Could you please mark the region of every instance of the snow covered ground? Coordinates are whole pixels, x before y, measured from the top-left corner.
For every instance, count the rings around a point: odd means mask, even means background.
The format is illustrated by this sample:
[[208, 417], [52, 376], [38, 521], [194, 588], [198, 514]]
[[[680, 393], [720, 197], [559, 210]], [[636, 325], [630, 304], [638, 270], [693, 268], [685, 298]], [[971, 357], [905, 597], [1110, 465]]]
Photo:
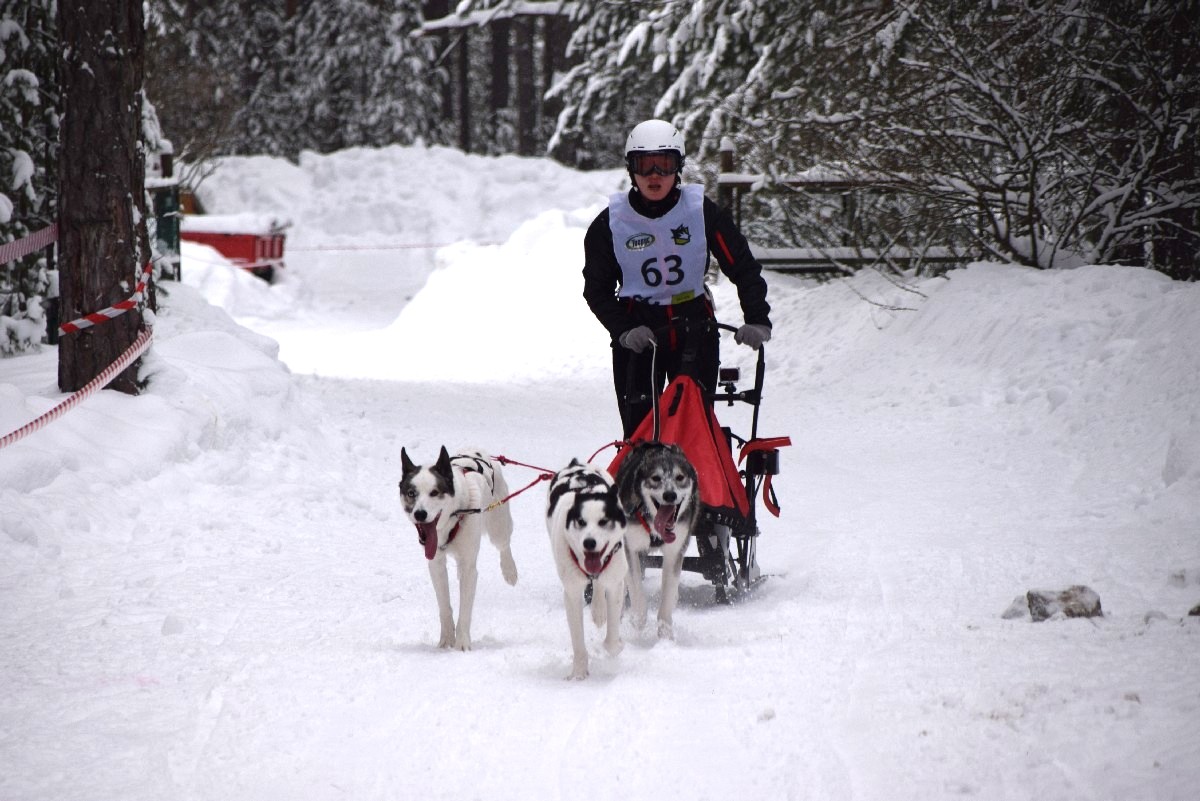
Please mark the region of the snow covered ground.
[[[618, 434], [604, 334], [580, 298], [582, 233], [622, 174], [573, 172], [542, 160], [473, 157], [445, 149], [396, 148], [304, 157], [298, 166], [265, 157], [229, 161], [201, 189], [210, 212], [278, 214], [292, 219], [284, 279], [270, 287], [230, 268], [210, 249], [187, 247], [182, 285], [165, 284], [143, 396], [104, 393], [0, 454], [0, 799], [552, 799], [990, 799], [1191, 801], [1200, 784], [1200, 617], [1187, 617], [1200, 594], [1200, 288], [1136, 268], [1092, 267], [1049, 273], [989, 264], [898, 286], [873, 273], [826, 285], [770, 274], [774, 321], [761, 434], [791, 436], [776, 483], [783, 516], [762, 515], [759, 555], [768, 579], [748, 601], [719, 607], [700, 578], [686, 574], [673, 643], [625, 625], [626, 651], [610, 659], [591, 626], [592, 677], [569, 683], [569, 638], [542, 520], [540, 486], [512, 501], [519, 584], [504, 585], [495, 551], [484, 545], [472, 653], [442, 652], [425, 560], [395, 497], [401, 445], [419, 459], [468, 444], [549, 469], [592, 454]], [[57, 404], [55, 349], [0, 361], [0, 435]], [[1103, 619], [1002, 619], [1019, 594], [1077, 584], [1093, 587], [1105, 607]], [[715, 287], [723, 320], [740, 323], [729, 285]], [[537, 472], [512, 466], [508, 482], [523, 487]], [[727, 355], [749, 365], [750, 352], [727, 343]]]

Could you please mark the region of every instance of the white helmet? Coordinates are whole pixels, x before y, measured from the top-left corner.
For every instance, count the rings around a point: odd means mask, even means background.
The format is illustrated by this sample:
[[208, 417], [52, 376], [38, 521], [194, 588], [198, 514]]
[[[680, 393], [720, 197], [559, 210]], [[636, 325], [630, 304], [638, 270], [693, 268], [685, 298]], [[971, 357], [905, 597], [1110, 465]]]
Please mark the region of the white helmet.
[[673, 125], [667, 121], [656, 119], [652, 119], [640, 123], [633, 128], [628, 137], [625, 152], [627, 160], [632, 153], [654, 151], [674, 151], [678, 153], [681, 165], [685, 155], [684, 140], [682, 133]]

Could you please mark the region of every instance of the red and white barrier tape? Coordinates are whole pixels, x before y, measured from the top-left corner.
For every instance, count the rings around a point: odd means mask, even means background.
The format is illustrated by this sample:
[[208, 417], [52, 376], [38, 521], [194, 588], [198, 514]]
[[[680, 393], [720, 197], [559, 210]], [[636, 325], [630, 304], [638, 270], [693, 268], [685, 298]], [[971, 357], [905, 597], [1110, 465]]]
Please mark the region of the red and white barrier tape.
[[132, 296], [109, 307], [63, 324], [59, 328], [59, 334], [73, 333], [117, 317], [140, 304], [143, 300], [145, 288], [153, 269], [152, 263], [147, 262], [146, 266]]
[[57, 224], [53, 224], [16, 241], [0, 244], [0, 264], [5, 264], [25, 256], [46, 247], [56, 241], [58, 235]]
[[152, 329], [144, 329], [130, 346], [117, 360], [81, 389], [43, 415], [4, 437], [0, 437], [0, 449], [16, 442], [29, 434], [42, 428], [76, 406], [88, 397], [106, 386], [135, 360], [145, 352], [152, 340]]

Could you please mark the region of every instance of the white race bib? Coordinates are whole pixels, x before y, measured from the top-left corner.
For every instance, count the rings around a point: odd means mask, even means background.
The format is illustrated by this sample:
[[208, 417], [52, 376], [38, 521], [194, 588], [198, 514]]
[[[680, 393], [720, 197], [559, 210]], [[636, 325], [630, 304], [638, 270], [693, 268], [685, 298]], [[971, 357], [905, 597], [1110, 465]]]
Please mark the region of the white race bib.
[[682, 303], [703, 295], [708, 253], [704, 227], [704, 193], [701, 185], [686, 185], [681, 188], [680, 200], [670, 212], [658, 219], [651, 219], [638, 214], [630, 205], [627, 192], [611, 195], [609, 205], [609, 219], [615, 255], [622, 272], [622, 280], [618, 295], [661, 305]]

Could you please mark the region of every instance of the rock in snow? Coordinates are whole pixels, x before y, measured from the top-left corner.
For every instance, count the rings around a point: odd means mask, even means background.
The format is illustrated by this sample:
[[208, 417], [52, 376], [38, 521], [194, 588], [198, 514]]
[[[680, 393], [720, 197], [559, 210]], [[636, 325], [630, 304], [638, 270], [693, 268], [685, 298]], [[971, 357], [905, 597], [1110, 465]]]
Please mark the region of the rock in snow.
[[1026, 595], [1029, 609], [1033, 622], [1040, 622], [1059, 615], [1070, 618], [1079, 617], [1099, 617], [1103, 615], [1099, 595], [1087, 586], [1077, 585], [1062, 591], [1052, 591], [1030, 590]]

